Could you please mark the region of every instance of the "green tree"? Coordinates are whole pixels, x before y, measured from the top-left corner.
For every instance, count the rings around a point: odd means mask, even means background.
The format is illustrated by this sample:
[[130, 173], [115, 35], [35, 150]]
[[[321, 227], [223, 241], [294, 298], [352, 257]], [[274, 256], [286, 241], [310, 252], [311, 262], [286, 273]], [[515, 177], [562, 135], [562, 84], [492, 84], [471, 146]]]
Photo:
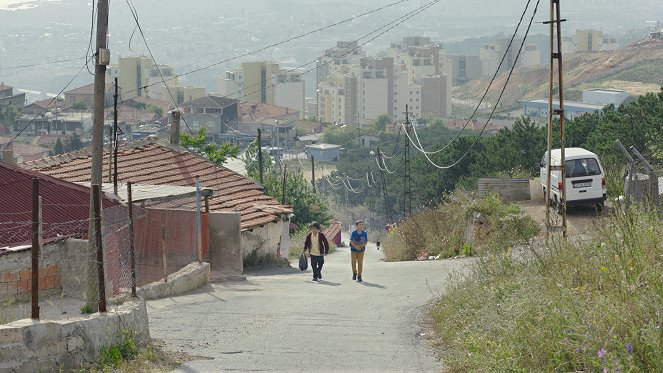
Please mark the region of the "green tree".
[[87, 110], [88, 106], [85, 102], [77, 102], [72, 105], [72, 109], [79, 110]]
[[55, 145], [54, 150], [55, 155], [59, 155], [64, 153], [65, 151], [64, 146], [60, 138], [58, 138]]
[[239, 150], [237, 146], [226, 144], [207, 143], [208, 137], [206, 133], [206, 129], [203, 126], [195, 136], [185, 133], [180, 133], [180, 145], [209, 160], [215, 164], [221, 165], [230, 157], [237, 157], [239, 154]]
[[[332, 217], [328, 203], [318, 194], [313, 192], [310, 184], [299, 170], [286, 170], [285, 197], [283, 201], [283, 171], [274, 165], [271, 161], [269, 154], [263, 151], [263, 183], [266, 194], [280, 201], [284, 204], [292, 206], [294, 215], [291, 221], [298, 225], [304, 225], [313, 221], [317, 221], [324, 225], [329, 223]], [[244, 160], [246, 167], [248, 176], [259, 183], [259, 166], [257, 141], [253, 141], [247, 149], [244, 156]]]
[[66, 140], [66, 145], [65, 150], [68, 151], [66, 152], [79, 150], [83, 148], [83, 145], [80, 136], [76, 134], [74, 134], [67, 142]]
[[373, 121], [372, 126], [376, 131], [380, 132], [384, 132], [387, 124], [391, 123], [391, 118], [387, 115], [385, 114], [381, 114], [383, 115], [380, 115]]
[[16, 120], [20, 116], [20, 112], [14, 107], [8, 104], [1, 113], [0, 118], [0, 122], [5, 128], [9, 129], [15, 124]]
[[358, 146], [358, 141], [357, 139], [359, 134], [357, 128], [349, 125], [337, 126], [332, 126], [325, 128], [322, 137], [323, 142], [331, 144], [341, 145], [347, 148], [354, 148]]

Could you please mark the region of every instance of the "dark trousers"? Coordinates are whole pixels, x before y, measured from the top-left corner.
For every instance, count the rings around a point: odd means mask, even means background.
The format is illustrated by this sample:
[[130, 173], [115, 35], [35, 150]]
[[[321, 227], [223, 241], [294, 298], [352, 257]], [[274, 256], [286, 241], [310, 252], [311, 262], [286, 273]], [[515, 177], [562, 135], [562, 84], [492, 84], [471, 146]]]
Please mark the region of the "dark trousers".
[[314, 279], [315, 278], [319, 278], [321, 273], [322, 268], [324, 263], [324, 256], [318, 256], [312, 255], [310, 256], [311, 260], [311, 265], [313, 272]]

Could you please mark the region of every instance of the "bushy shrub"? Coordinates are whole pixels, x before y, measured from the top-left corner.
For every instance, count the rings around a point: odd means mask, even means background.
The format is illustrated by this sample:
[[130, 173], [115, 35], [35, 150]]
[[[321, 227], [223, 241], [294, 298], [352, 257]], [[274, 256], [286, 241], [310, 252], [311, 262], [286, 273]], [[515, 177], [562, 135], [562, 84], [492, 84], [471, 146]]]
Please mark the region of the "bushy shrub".
[[[490, 250], [501, 251], [516, 243], [526, 241], [538, 232], [538, 226], [529, 216], [523, 215], [517, 205], [505, 203], [497, 195], [489, 195], [484, 198], [480, 198], [473, 194], [463, 191], [456, 191], [445, 198], [444, 202], [434, 209], [425, 210], [404, 221], [388, 234], [384, 246], [385, 255], [388, 261], [413, 260], [423, 251], [434, 257], [438, 255], [444, 258], [471, 253], [480, 253]], [[473, 222], [478, 213], [483, 223], [480, 227], [474, 227]]]

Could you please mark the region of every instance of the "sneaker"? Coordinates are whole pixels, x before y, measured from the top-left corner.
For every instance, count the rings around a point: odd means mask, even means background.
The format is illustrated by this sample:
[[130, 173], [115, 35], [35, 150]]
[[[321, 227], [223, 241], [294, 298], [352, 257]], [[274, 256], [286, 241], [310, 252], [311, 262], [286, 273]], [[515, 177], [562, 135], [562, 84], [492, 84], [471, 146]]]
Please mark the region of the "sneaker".
[[357, 280], [357, 275], [358, 274], [354, 273], [353, 274], [352, 280]]
[[316, 282], [319, 280], [317, 279], [319, 278], [315, 277], [314, 276], [313, 281], [317, 281]]
[[318, 279], [321, 280], [322, 278], [321, 272], [319, 275], [318, 273]]
[[361, 275], [360, 274], [357, 278], [358, 283], [359, 282], [363, 282]]

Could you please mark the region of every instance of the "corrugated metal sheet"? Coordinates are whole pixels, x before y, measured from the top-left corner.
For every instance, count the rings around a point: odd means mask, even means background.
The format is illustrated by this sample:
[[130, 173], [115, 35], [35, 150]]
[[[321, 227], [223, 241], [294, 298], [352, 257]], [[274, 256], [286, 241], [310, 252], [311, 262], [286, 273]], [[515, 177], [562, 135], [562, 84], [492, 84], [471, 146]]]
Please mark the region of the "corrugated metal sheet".
[[[13, 246], [31, 243], [32, 235], [31, 227], [32, 215], [32, 178], [40, 178], [40, 193], [42, 201], [43, 240], [47, 242], [74, 236], [86, 236], [88, 228], [90, 189], [82, 186], [32, 171], [18, 168], [4, 163], [0, 163], [0, 247], [7, 246]], [[102, 207], [106, 208], [119, 205], [119, 202], [104, 197]]]
[[[273, 198], [265, 195], [260, 185], [247, 178], [224, 167], [218, 166], [180, 147], [161, 143], [157, 140], [144, 140], [125, 146], [118, 154], [118, 181], [125, 182], [130, 181], [137, 184], [195, 186], [196, 176], [200, 177], [201, 186], [215, 189], [215, 194], [209, 199], [210, 211], [241, 212], [241, 228], [250, 228], [274, 221], [282, 214], [292, 213], [292, 209], [288, 206], [282, 205]], [[61, 179], [74, 182], [90, 182], [91, 159], [82, 152], [71, 156], [52, 157], [38, 161], [23, 163], [22, 166], [34, 169]], [[177, 202], [177, 208], [190, 209], [195, 208], [195, 199], [190, 199], [187, 203]], [[108, 157], [105, 155], [103, 162], [103, 175], [108, 175]], [[172, 203], [158, 206], [160, 207], [174, 207]]]

